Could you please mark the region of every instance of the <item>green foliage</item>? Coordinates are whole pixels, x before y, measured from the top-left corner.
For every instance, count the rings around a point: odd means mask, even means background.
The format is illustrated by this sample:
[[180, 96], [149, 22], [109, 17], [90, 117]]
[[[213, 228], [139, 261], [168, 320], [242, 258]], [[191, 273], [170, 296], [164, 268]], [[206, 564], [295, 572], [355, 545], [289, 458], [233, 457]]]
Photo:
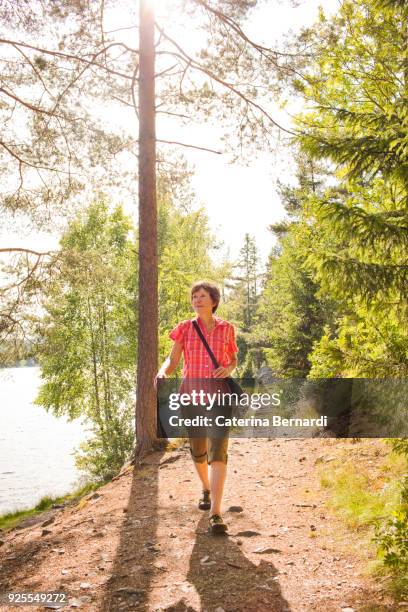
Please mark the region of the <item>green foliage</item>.
[[394, 451], [399, 454], [404, 455], [408, 461], [408, 440], [406, 439], [395, 439], [390, 441]]
[[[332, 163], [336, 183], [309, 198], [303, 209], [306, 221], [312, 229], [314, 238], [307, 256], [307, 264], [320, 288], [319, 295], [327, 295], [335, 304], [334, 317], [327, 323], [310, 356], [312, 377], [406, 378], [408, 371], [408, 321], [407, 298], [408, 262], [406, 255], [408, 242], [408, 71], [407, 3], [399, 0], [344, 0], [334, 18], [326, 19], [322, 13], [318, 24], [303, 34], [302, 42], [307, 41], [314, 49], [314, 60], [306, 67], [303, 81], [296, 80], [293, 88], [307, 99], [308, 110], [298, 117], [299, 141], [303, 151], [313, 159]], [[399, 501], [377, 513], [375, 539], [385, 566], [405, 577], [408, 566], [408, 484], [406, 475], [399, 483], [394, 478], [393, 487], [400, 489]], [[336, 485], [336, 493], [342, 489], [351, 513], [360, 516], [371, 506], [366, 483], [351, 480], [346, 473], [342, 487]], [[406, 441], [395, 441], [395, 449], [407, 454]], [[357, 505], [350, 507], [354, 488], [357, 492]]]
[[267, 277], [259, 302], [257, 314], [257, 324], [253, 335], [255, 344], [261, 347], [267, 362], [276, 375], [287, 377], [305, 377], [310, 369], [310, 355], [314, 342], [321, 337], [324, 324], [331, 318], [332, 306], [330, 301], [327, 297], [319, 295], [319, 286], [314, 277], [314, 269], [308, 259], [312, 246], [316, 242], [315, 228], [305, 221], [305, 210], [310, 200], [321, 192], [327, 172], [321, 164], [317, 164], [308, 156], [297, 154], [296, 186], [280, 185], [280, 194], [282, 202], [288, 215], [288, 219], [270, 228], [278, 240], [278, 245], [272, 252], [269, 260]]
[[130, 455], [134, 444], [134, 434], [132, 424], [134, 417], [134, 406], [129, 402], [129, 410], [123, 412], [116, 418], [116, 422], [111, 424], [111, 430], [114, 436], [121, 436], [120, 447], [113, 444], [107, 445], [97, 425], [93, 427], [94, 436], [80, 444], [75, 458], [77, 467], [81, 470], [86, 473], [90, 482], [104, 482], [109, 480], [116, 475]]
[[310, 358], [312, 365], [310, 374], [311, 378], [340, 377], [383, 378], [391, 377], [400, 378], [406, 377], [407, 367], [408, 337], [406, 330], [401, 328], [401, 324], [395, 308], [390, 308], [387, 314], [370, 309], [362, 305], [356, 305], [354, 312], [350, 311], [337, 319], [331, 326], [327, 325], [321, 338], [316, 342]]
[[[408, 475], [407, 473], [400, 479], [400, 502], [398, 507], [392, 514], [391, 518], [384, 522], [377, 522], [374, 540], [378, 546], [379, 553], [383, 558], [384, 564], [396, 573], [405, 576], [405, 584], [402, 585], [407, 595], [408, 593], [408, 582], [407, 578], [408, 568]], [[397, 439], [390, 441], [394, 451], [404, 457], [408, 465], [408, 439]]]
[[366, 527], [374, 523], [384, 512], [386, 504], [392, 507], [394, 500], [384, 499], [377, 492], [372, 490], [370, 479], [367, 474], [362, 473], [349, 465], [342, 465], [330, 470], [329, 473], [322, 474], [321, 479], [321, 483], [323, 487], [331, 489], [332, 495], [330, 499], [330, 504], [345, 521], [349, 527], [353, 528]]
[[385, 524], [379, 524], [376, 531], [375, 540], [379, 546], [379, 550], [383, 557], [385, 566], [389, 567], [394, 570], [398, 570], [405, 573], [408, 571], [408, 511], [406, 508], [402, 510], [394, 512], [392, 518], [388, 520]]
[[366, 551], [369, 556], [377, 549], [378, 561], [371, 564], [372, 570], [377, 574], [388, 574], [389, 585], [397, 596], [406, 596], [408, 592], [406, 557], [407, 519], [403, 498], [401, 494], [401, 482], [404, 482], [404, 472], [406, 472], [406, 462], [393, 453], [384, 455], [384, 459], [376, 459], [381, 452], [378, 447], [374, 447], [371, 464], [376, 466], [367, 466], [367, 458], [371, 456], [370, 449], [367, 445], [361, 453], [357, 445], [352, 449], [343, 449], [342, 454], [329, 464], [323, 464], [320, 473], [321, 486], [330, 492], [329, 505], [345, 522], [353, 531], [356, 546]]
[[72, 419], [83, 415], [90, 422], [95, 438], [82, 446], [86, 456], [77, 459], [78, 467], [85, 469], [96, 479], [106, 479], [122, 466], [132, 448], [134, 436], [133, 429], [135, 367], [136, 357], [136, 276], [137, 264], [135, 248], [129, 236], [133, 228], [119, 206], [110, 213], [106, 202], [96, 202], [71, 223], [61, 240], [61, 250], [58, 256], [58, 273], [48, 285], [43, 304], [47, 313], [41, 327], [41, 342], [39, 348], [39, 358], [43, 380], [36, 402], [57, 416], [66, 415]]
[[399, 295], [404, 295], [408, 270], [404, 256], [408, 243], [408, 216], [403, 204], [404, 192], [381, 179], [377, 178], [368, 185], [347, 184], [340, 188], [332, 188], [319, 197], [315, 197], [309, 202], [308, 213], [310, 221], [318, 227], [318, 237], [310, 256], [310, 264], [315, 266], [317, 278], [325, 290], [335, 295], [339, 299], [346, 296], [350, 298], [358, 296], [367, 304], [377, 300], [392, 302], [397, 300]]
[[314, 240], [306, 261], [322, 294], [336, 301], [336, 316], [326, 328], [311, 354], [312, 376], [406, 376], [408, 369], [407, 298], [408, 263], [406, 256], [408, 237], [408, 186], [407, 55], [406, 19], [408, 15], [406, 3], [365, 0], [344, 1], [337, 15], [329, 20], [324, 18], [304, 35], [315, 47], [314, 61], [307, 67], [301, 91], [307, 100], [309, 110], [298, 117], [301, 132], [299, 139], [302, 149], [314, 159], [334, 164], [336, 184], [312, 196], [304, 209], [306, 222], [315, 229]]
[[280, 241], [280, 255], [272, 255], [269, 262], [268, 277], [260, 301], [257, 315], [259, 322], [256, 329], [256, 335], [263, 344], [265, 359], [276, 375], [287, 377], [305, 377], [310, 369], [309, 355], [312, 350], [314, 341], [321, 337], [323, 325], [330, 313], [329, 301], [317, 297], [318, 285], [314, 282], [312, 272], [307, 263], [307, 252], [311, 238], [310, 228], [303, 224], [294, 224]]
[[[332, 160], [337, 166], [341, 189], [317, 199], [313, 211], [329, 237], [331, 227], [337, 239], [333, 247], [345, 251], [338, 254], [338, 269], [344, 267], [345, 254], [349, 255], [350, 265], [344, 272], [350, 274], [354, 265], [359, 276], [378, 277], [382, 288], [385, 277], [392, 277], [392, 264], [400, 266], [395, 270], [402, 287], [407, 269], [399, 251], [399, 261], [372, 261], [366, 256], [381, 248], [381, 255], [391, 257], [391, 252], [406, 247], [407, 235], [408, 141], [407, 86], [405, 65], [407, 54], [407, 40], [405, 24], [408, 8], [395, 6], [387, 11], [377, 8], [371, 0], [344, 1], [338, 15], [331, 20], [320, 23], [310, 35], [317, 46], [316, 61], [309, 72], [305, 94], [312, 103], [312, 111], [298, 118], [303, 131], [300, 140], [303, 148], [314, 158]], [[356, 258], [344, 248], [344, 242], [352, 239], [354, 251], [359, 245], [360, 252]], [[380, 267], [363, 269], [362, 265], [383, 264], [385, 269], [383, 275]], [[370, 286], [370, 294], [375, 293], [375, 286]], [[334, 266], [328, 269], [327, 274], [334, 272]]]
[[317, 158], [330, 158], [342, 168], [348, 177], [359, 180], [363, 177], [367, 180], [380, 173], [384, 177], [391, 178], [408, 186], [408, 131], [406, 96], [407, 91], [406, 75], [407, 37], [406, 32], [407, 6], [393, 2], [387, 10], [371, 0], [348, 0], [343, 2], [336, 17], [321, 22], [308, 34], [316, 45], [315, 61], [307, 75], [306, 97], [313, 102], [314, 111], [300, 118], [302, 128], [307, 127], [302, 138], [304, 146]]
[[240, 258], [238, 262], [238, 266], [240, 273], [238, 287], [235, 287], [235, 292], [243, 294], [243, 303], [241, 303], [241, 326], [243, 331], [249, 331], [253, 325], [257, 303], [258, 294], [258, 271], [259, 259], [255, 239], [246, 233], [244, 240], [244, 245], [240, 251]]
[[228, 294], [226, 308], [227, 318], [233, 322], [238, 328], [237, 341], [239, 352], [239, 363], [236, 374], [243, 378], [253, 377], [260, 366], [259, 351], [252, 341], [252, 332], [254, 328], [260, 288], [259, 258], [255, 240], [251, 235], [245, 233], [244, 243], [239, 253], [239, 257], [234, 267], [236, 271], [231, 279], [230, 290]]

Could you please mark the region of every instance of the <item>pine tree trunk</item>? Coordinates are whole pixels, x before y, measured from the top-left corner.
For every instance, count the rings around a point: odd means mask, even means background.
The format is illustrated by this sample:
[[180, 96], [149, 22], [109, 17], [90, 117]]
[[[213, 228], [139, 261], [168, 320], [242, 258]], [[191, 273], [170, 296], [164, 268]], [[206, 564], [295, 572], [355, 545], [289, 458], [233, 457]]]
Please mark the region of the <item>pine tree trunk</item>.
[[138, 339], [137, 384], [136, 415], [136, 457], [141, 457], [152, 449], [156, 444], [156, 397], [153, 380], [157, 370], [158, 354], [158, 269], [157, 244], [156, 164], [155, 105], [155, 69], [154, 18], [153, 3], [146, 0], [140, 0], [139, 70], [139, 316]]

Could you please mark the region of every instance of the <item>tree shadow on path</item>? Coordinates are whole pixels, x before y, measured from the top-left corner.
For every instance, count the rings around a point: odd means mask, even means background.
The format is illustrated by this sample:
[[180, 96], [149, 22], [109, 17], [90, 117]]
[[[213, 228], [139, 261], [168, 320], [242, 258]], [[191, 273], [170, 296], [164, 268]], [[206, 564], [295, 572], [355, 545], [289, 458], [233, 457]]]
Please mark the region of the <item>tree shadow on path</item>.
[[154, 564], [160, 551], [157, 539], [158, 515], [158, 494], [160, 461], [165, 451], [156, 451], [145, 458], [141, 466], [133, 468], [132, 481], [128, 504], [113, 565], [111, 578], [107, 582], [98, 612], [116, 612], [120, 610], [137, 610], [141, 612], [149, 610], [149, 594], [154, 576], [157, 571]]
[[[208, 517], [203, 515], [197, 526], [196, 539], [190, 560], [189, 570], [186, 578], [195, 588], [200, 598], [200, 610], [206, 610], [212, 612], [219, 606], [226, 612], [290, 612], [290, 606], [283, 596], [277, 578], [278, 572], [273, 563], [261, 559], [258, 566], [247, 558], [233, 536], [213, 536], [208, 531]], [[182, 598], [176, 603], [165, 608], [166, 612], [179, 612], [186, 611], [193, 612], [193, 608]]]

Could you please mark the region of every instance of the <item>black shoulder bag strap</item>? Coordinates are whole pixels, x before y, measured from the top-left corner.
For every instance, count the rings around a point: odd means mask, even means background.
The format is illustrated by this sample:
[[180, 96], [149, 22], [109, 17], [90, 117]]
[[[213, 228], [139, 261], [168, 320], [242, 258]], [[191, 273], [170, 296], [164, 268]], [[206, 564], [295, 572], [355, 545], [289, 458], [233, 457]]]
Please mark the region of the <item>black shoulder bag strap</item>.
[[203, 334], [196, 320], [193, 320], [193, 325], [208, 353], [215, 368], [216, 368], [220, 367], [214, 355]]
[[[201, 330], [196, 320], [193, 320], [193, 325], [209, 355], [213, 364], [216, 369], [219, 365]], [[231, 392], [236, 394], [238, 399], [244, 394], [244, 392], [240, 385], [231, 377], [227, 377], [224, 379], [228, 383]], [[237, 406], [239, 407], [233, 406], [233, 412], [239, 417], [244, 416], [247, 410], [247, 407]]]

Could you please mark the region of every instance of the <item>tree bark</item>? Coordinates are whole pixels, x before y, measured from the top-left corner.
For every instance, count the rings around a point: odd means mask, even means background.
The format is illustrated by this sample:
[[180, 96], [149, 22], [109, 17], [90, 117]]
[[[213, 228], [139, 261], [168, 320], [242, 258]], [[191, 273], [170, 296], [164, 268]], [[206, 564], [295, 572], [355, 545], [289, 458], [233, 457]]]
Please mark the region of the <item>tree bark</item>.
[[155, 70], [154, 17], [153, 1], [140, 0], [139, 69], [139, 241], [139, 308], [136, 417], [136, 457], [141, 457], [154, 448], [157, 442], [156, 429], [156, 394], [153, 383], [154, 377], [157, 371], [158, 353], [158, 275], [157, 230], [156, 173], [155, 95]]

